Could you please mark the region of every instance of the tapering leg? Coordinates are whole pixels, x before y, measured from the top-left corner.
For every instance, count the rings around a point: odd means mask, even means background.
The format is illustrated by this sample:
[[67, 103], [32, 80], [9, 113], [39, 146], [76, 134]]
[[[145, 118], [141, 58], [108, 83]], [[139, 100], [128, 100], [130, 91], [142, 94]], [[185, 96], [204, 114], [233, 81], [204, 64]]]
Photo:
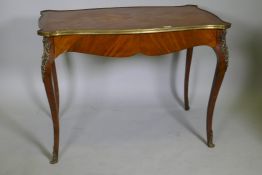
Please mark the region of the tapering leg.
[[57, 111], [59, 114], [59, 90], [57, 76], [56, 69], [55, 60], [52, 65], [52, 77], [54, 89], [56, 101], [57, 107]]
[[189, 81], [190, 69], [192, 58], [193, 48], [189, 48], [187, 49], [186, 62], [185, 73], [184, 88], [184, 104], [185, 110], [189, 110], [190, 107], [189, 106], [188, 91]]
[[53, 124], [54, 138], [53, 154], [52, 159], [50, 162], [52, 164], [56, 163], [58, 161], [59, 145], [59, 112], [58, 107], [59, 103], [58, 86], [56, 73], [53, 52], [52, 38], [48, 38], [44, 37], [43, 41], [44, 47], [44, 51], [42, 59], [42, 67], [41, 65], [42, 71], [42, 76], [47, 96], [51, 112]]
[[228, 52], [225, 40], [225, 32], [224, 30], [221, 34], [220, 39], [218, 45], [214, 48], [213, 48], [217, 56], [217, 63], [214, 77], [211, 91], [208, 105], [207, 114], [206, 128], [207, 130], [207, 143], [208, 147], [212, 147], [211, 148], [215, 146], [213, 142], [213, 135], [212, 126], [213, 114], [216, 101], [222, 82], [227, 68], [228, 60]]
[[56, 163], [58, 161], [59, 143], [59, 124], [58, 109], [56, 101], [54, 88], [53, 86], [51, 74], [48, 74], [44, 79], [44, 83], [50, 107], [52, 118], [53, 123], [54, 137], [53, 155], [52, 160], [49, 162], [52, 164]]

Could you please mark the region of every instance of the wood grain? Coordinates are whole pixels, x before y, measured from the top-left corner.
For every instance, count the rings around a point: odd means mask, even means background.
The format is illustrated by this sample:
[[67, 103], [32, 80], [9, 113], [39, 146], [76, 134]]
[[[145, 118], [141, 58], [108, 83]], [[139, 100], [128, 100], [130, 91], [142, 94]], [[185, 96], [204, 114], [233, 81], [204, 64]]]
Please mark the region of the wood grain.
[[144, 29], [161, 28], [166, 26], [179, 27], [206, 25], [224, 25], [226, 29], [230, 24], [222, 20], [213, 14], [207, 11], [203, 10], [199, 8], [195, 5], [186, 5], [184, 6], [158, 6], [136, 7], [122, 7], [93, 9], [73, 10], [46, 10], [41, 12], [41, 17], [39, 21], [39, 27], [42, 32], [52, 32], [64, 30], [115, 30], [140, 29]]
[[65, 52], [77, 52], [97, 55], [111, 57], [128, 57], [140, 53], [147, 55], [153, 56], [166, 54], [178, 51], [195, 46], [206, 45], [211, 47], [215, 47], [217, 43], [217, 33], [221, 30], [212, 30], [207, 29], [203, 30], [182, 31], [178, 32], [168, 32], [145, 34], [136, 34], [114, 35], [81, 35], [59, 36], [54, 36], [55, 56], [56, 57]]

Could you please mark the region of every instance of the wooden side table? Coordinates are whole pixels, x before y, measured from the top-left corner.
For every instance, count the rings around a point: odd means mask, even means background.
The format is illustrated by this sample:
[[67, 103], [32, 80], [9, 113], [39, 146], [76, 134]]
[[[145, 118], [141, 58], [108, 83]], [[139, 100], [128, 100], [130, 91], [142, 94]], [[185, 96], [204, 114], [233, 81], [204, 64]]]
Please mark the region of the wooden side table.
[[214, 147], [213, 141], [212, 122], [214, 107], [224, 75], [228, 65], [228, 51], [226, 43], [226, 29], [230, 28], [231, 24], [223, 21], [213, 14], [201, 9], [194, 5], [188, 5], [184, 6], [161, 6], [108, 8], [79, 10], [68, 10], [62, 11], [50, 10], [42, 11], [39, 21], [39, 29], [38, 34], [43, 36], [44, 54], [43, 52], [41, 71], [51, 111], [54, 130], [54, 140], [53, 155], [51, 163], [55, 163], [58, 161], [59, 143], [59, 93], [55, 62], [55, 58], [61, 54], [67, 52], [78, 52], [113, 57], [128, 57], [138, 53], [153, 56], [165, 54], [187, 49], [185, 78], [184, 85], [184, 94], [185, 110], [189, 110], [188, 91], [188, 85], [190, 68], [193, 50], [193, 47], [203, 45], [210, 46], [215, 52], [217, 56], [217, 64], [207, 110], [206, 128], [207, 132], [207, 143], [208, 147]]

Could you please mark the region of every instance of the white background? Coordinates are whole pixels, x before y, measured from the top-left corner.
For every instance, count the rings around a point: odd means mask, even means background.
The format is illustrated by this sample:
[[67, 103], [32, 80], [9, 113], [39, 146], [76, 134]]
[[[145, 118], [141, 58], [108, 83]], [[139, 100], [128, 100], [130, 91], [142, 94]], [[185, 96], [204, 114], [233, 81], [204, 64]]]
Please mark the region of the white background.
[[[117, 0], [113, 1], [105, 0], [80, 0], [76, 1], [62, 0], [26, 0], [22, 1], [8, 0], [1, 0], [0, 5], [0, 175], [33, 174], [73, 174], [108, 175], [133, 174], [142, 175], [165, 174], [257, 174], [261, 173], [262, 153], [261, 119], [262, 97], [261, 91], [262, 85], [261, 75], [262, 57], [262, 0], [222, 0], [218, 1], [200, 0], [196, 1], [176, 0]], [[52, 126], [49, 109], [41, 77], [40, 69], [42, 50], [42, 38], [36, 35], [39, 12], [45, 9], [75, 9], [124, 6], [183, 5], [186, 4], [196, 4], [200, 7], [213, 12], [224, 20], [232, 23], [232, 28], [228, 30], [227, 38], [230, 54], [229, 67], [216, 106], [214, 116], [214, 137], [216, 145], [215, 149], [208, 149], [204, 143], [205, 139], [205, 119], [207, 103], [213, 77], [216, 60], [215, 55], [209, 47], [196, 47], [194, 51], [190, 81], [190, 103], [191, 109], [187, 112], [183, 110], [182, 102], [185, 59], [185, 52], [153, 57], [139, 55], [125, 59], [111, 59], [90, 55], [74, 53], [61, 55], [57, 60], [57, 66], [60, 86], [61, 102], [61, 110], [60, 117], [61, 125], [60, 162], [52, 166], [48, 162], [52, 148]]]

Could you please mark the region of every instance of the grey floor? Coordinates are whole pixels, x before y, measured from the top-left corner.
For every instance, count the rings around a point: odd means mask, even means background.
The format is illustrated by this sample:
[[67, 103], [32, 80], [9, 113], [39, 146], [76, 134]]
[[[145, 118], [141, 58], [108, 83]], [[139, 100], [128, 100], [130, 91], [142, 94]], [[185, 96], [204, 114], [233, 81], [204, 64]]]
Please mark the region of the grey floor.
[[[212, 74], [205, 77], [205, 70], [198, 67], [201, 71], [195, 77], [193, 68], [190, 95], [190, 101], [191, 107], [190, 111], [184, 111], [181, 101], [182, 94], [181, 87], [177, 95], [172, 88], [162, 89], [157, 95], [149, 91], [147, 95], [132, 94], [132, 87], [126, 92], [121, 92], [117, 98], [99, 99], [104, 94], [91, 94], [96, 90], [103, 93], [99, 87], [90, 90], [84, 89], [79, 91], [78, 85], [83, 87], [91, 81], [97, 81], [89, 77], [86, 81], [76, 81], [77, 87], [71, 89], [64, 79], [67, 75], [64, 71], [62, 58], [58, 63], [61, 83], [61, 128], [60, 159], [58, 164], [50, 165], [49, 162], [52, 145], [52, 125], [46, 98], [39, 74], [32, 75], [21, 69], [21, 74], [2, 74], [3, 84], [1, 88], [0, 115], [0, 175], [61, 174], [76, 174], [105, 175], [154, 175], [193, 174], [197, 175], [212, 174], [226, 174], [257, 175], [262, 171], [262, 160], [261, 94], [256, 88], [245, 87], [247, 76], [242, 71], [246, 64], [243, 57], [236, 55], [240, 60], [232, 59], [231, 66], [228, 71], [218, 100], [214, 116], [214, 140], [217, 147], [210, 149], [205, 144], [205, 119], [207, 102], [212, 78]], [[208, 81], [209, 86], [201, 91], [201, 82]], [[197, 76], [203, 76], [198, 83], [193, 79]], [[216, 62], [203, 59], [210, 65]], [[119, 93], [107, 94], [107, 97], [113, 96]], [[134, 57], [134, 62], [142, 62]], [[193, 67], [197, 67], [198, 62], [194, 62]], [[148, 80], [148, 88], [152, 84]], [[122, 95], [128, 92], [132, 95]], [[199, 56], [196, 51], [195, 57]], [[162, 76], [161, 81], [165, 82]]]

